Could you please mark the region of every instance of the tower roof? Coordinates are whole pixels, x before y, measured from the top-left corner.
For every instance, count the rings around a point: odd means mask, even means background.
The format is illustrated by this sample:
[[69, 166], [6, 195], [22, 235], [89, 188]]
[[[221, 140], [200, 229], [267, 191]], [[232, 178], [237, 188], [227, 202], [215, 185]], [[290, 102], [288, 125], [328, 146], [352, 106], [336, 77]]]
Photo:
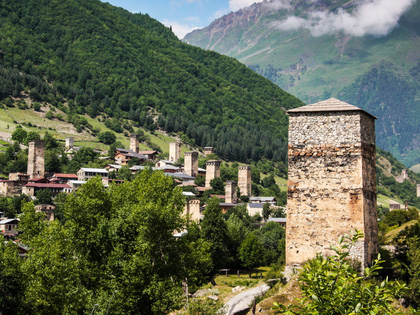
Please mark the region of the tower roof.
[[378, 118], [374, 116], [360, 108], [334, 98], [330, 98], [330, 99], [322, 101], [312, 104], [300, 107], [293, 109], [287, 111], [287, 113], [294, 113], [315, 112], [327, 112], [350, 111], [359, 111], [364, 112], [375, 119]]

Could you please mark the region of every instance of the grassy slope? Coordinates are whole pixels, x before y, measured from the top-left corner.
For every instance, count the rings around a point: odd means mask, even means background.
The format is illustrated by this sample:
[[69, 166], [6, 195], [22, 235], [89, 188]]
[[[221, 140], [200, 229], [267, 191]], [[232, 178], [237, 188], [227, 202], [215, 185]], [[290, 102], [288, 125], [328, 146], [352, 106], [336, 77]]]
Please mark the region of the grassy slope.
[[[64, 141], [66, 137], [70, 136], [75, 137], [75, 146], [86, 146], [103, 150], [108, 150], [109, 146], [99, 143], [96, 138], [87, 132], [77, 133], [76, 129], [69, 123], [57, 119], [49, 120], [45, 118], [45, 111], [37, 112], [31, 109], [24, 110], [16, 108], [8, 108], [6, 109], [0, 109], [0, 136], [3, 140], [0, 145], [6, 144], [6, 140], [11, 137], [11, 135], [18, 125], [24, 123], [24, 129], [28, 131], [34, 131], [43, 135], [47, 131], [59, 140]], [[158, 144], [164, 154], [169, 152], [169, 143], [177, 140], [165, 134], [158, 132], [154, 135], [147, 132], [144, 133], [150, 137], [152, 143]], [[114, 132], [108, 128], [99, 120], [85, 115], [86, 120], [95, 128], [99, 129], [101, 132], [108, 131]], [[129, 146], [129, 138], [120, 133], [116, 133], [117, 138], [127, 149]], [[142, 150], [151, 150], [146, 144], [142, 143], [139, 148]], [[185, 152], [189, 150], [187, 146], [181, 145], [181, 151]], [[33, 126], [32, 127], [25, 125], [30, 122]]]

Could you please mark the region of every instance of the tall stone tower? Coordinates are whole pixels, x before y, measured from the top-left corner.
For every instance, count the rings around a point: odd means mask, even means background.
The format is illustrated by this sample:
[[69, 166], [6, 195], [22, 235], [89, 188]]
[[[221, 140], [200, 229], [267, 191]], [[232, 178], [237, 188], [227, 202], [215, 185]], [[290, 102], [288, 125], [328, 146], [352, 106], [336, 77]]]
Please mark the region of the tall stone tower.
[[221, 162], [217, 160], [210, 160], [206, 162], [206, 174], [205, 187], [211, 187], [210, 183], [211, 181], [212, 180], [217, 177], [220, 177], [220, 164]]
[[420, 184], [418, 184], [416, 185], [417, 189], [417, 195], [415, 196], [420, 197]]
[[74, 146], [74, 137], [67, 137], [65, 140], [65, 148], [68, 149], [72, 149]]
[[240, 195], [243, 196], [251, 196], [252, 187], [251, 176], [251, 166], [243, 165], [238, 167], [238, 186], [240, 191]]
[[190, 216], [190, 219], [194, 221], [199, 222], [201, 217], [200, 206], [200, 200], [198, 199], [191, 199], [189, 200], [188, 200], [184, 209], [184, 215], [186, 215]]
[[134, 153], [138, 153], [139, 151], [139, 142], [137, 136], [138, 135], [130, 135], [130, 150], [136, 152]]
[[233, 204], [237, 203], [237, 199], [236, 190], [237, 186], [235, 181], [228, 181], [226, 182], [225, 191], [225, 202], [228, 203], [233, 203]]
[[31, 175], [30, 176], [30, 179], [35, 178], [40, 178], [44, 177], [45, 170], [44, 169], [44, 142], [40, 140], [35, 140], [37, 141], [33, 141], [29, 142], [28, 153], [28, 157], [27, 174]]
[[198, 152], [186, 152], [184, 155], [184, 172], [188, 175], [195, 177], [198, 175]]
[[372, 255], [378, 251], [376, 195], [375, 152], [375, 117], [359, 108], [332, 98], [321, 102], [287, 111], [289, 115], [288, 170], [288, 189], [286, 243], [286, 264], [288, 268], [301, 264], [307, 260], [315, 257], [316, 253], [331, 254], [330, 245], [336, 245], [340, 236], [355, 229], [362, 231], [365, 235], [353, 248], [350, 254], [364, 265], [371, 263]]
[[173, 143], [169, 143], [169, 161], [175, 161], [175, 162], [179, 160], [180, 156], [180, 142], [171, 142]]

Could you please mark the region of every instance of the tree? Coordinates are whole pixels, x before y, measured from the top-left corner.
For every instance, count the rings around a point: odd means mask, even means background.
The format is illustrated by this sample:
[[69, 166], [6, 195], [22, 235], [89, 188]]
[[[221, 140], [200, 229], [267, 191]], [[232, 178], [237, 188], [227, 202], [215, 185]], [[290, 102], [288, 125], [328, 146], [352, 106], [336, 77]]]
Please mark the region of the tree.
[[298, 279], [303, 296], [298, 305], [287, 307], [275, 303], [275, 308], [281, 313], [290, 315], [295, 314], [388, 314], [397, 314], [391, 303], [395, 298], [405, 287], [397, 282], [393, 284], [385, 280], [378, 284], [372, 278], [377, 275], [380, 268], [380, 257], [375, 259], [372, 266], [364, 268], [363, 275], [359, 275], [359, 272], [351, 267], [351, 262], [348, 258], [352, 247], [356, 244], [357, 240], [363, 237], [362, 232], [357, 231], [351, 236], [345, 235], [339, 238], [338, 247], [332, 246], [331, 248], [336, 254], [326, 257], [319, 254], [315, 258], [310, 260], [303, 268]]
[[250, 268], [258, 267], [264, 263], [264, 252], [263, 247], [261, 243], [257, 237], [254, 232], [250, 232], [240, 246], [239, 249], [239, 257], [245, 267]]
[[215, 194], [223, 194], [225, 193], [224, 189], [224, 185], [223, 181], [220, 177], [216, 177], [210, 181], [210, 185], [212, 188], [212, 192]]
[[51, 204], [52, 202], [52, 191], [48, 188], [46, 189], [44, 189], [37, 191], [36, 196], [36, 204]]
[[5, 314], [19, 314], [23, 309], [22, 300], [24, 292], [24, 281], [21, 271], [21, 267], [23, 260], [18, 256], [17, 245], [10, 241], [5, 241], [4, 237], [0, 234], [0, 313]]
[[113, 132], [107, 131], [103, 132], [101, 132], [98, 136], [98, 140], [103, 143], [107, 145], [111, 145], [111, 144], [115, 143], [116, 139], [116, 135]]
[[267, 221], [272, 213], [271, 206], [269, 203], [264, 203], [263, 207], [262, 214], [264, 221]]
[[226, 224], [223, 218], [218, 198], [214, 197], [209, 200], [206, 209], [205, 209], [203, 221], [201, 223], [201, 235], [204, 240], [208, 241], [211, 245], [211, 255], [214, 267], [213, 272], [225, 266], [229, 260], [228, 245], [230, 242], [230, 240]]
[[27, 136], [27, 132], [23, 129], [21, 125], [18, 125], [15, 130], [12, 134], [12, 140], [14, 140], [18, 142], [19, 143], [23, 143]]

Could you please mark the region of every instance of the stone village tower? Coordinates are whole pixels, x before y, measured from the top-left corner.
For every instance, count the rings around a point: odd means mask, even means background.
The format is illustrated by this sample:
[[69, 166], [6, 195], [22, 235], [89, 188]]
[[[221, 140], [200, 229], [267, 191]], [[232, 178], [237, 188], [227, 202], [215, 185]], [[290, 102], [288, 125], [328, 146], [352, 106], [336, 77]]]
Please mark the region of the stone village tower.
[[28, 155], [27, 174], [29, 174], [31, 179], [36, 178], [40, 178], [44, 177], [44, 142], [40, 140], [37, 140], [29, 142], [28, 147]]
[[376, 198], [375, 149], [375, 117], [359, 108], [332, 98], [325, 101], [289, 110], [288, 175], [287, 223], [286, 234], [286, 264], [288, 268], [299, 265], [321, 253], [327, 255], [332, 253], [329, 247], [337, 244], [339, 236], [356, 229], [364, 232], [364, 239], [359, 240], [351, 252], [352, 257], [358, 260], [364, 265], [371, 263], [372, 255], [378, 252]]

